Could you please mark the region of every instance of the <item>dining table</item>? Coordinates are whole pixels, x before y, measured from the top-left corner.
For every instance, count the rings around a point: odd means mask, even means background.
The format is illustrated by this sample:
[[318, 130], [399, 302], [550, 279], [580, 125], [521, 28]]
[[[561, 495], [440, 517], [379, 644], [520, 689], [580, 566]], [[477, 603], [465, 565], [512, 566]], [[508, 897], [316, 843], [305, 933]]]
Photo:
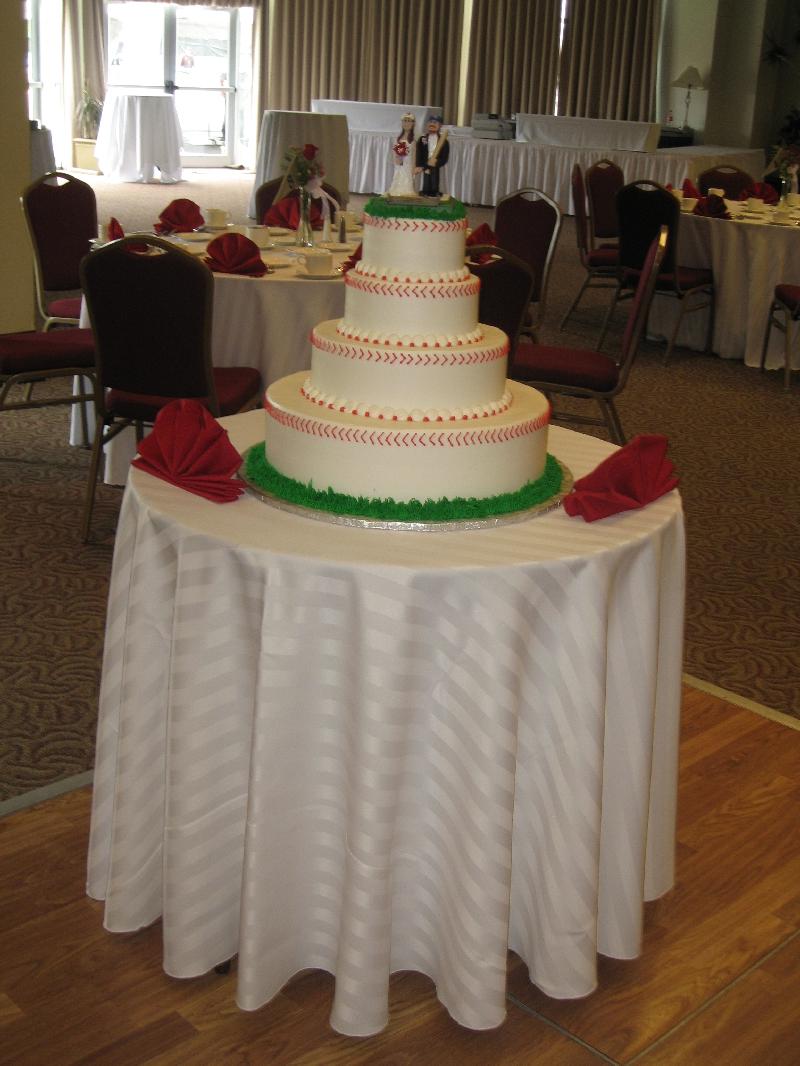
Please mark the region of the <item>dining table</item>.
[[[447, 531], [382, 529], [282, 509], [249, 492], [227, 505], [213, 503], [134, 468], [125, 490], [116, 537], [101, 683], [87, 890], [104, 904], [104, 927], [112, 933], [133, 933], [161, 919], [164, 970], [176, 979], [197, 977], [237, 956], [237, 1003], [257, 1011], [302, 969], [318, 968], [335, 976], [330, 1024], [348, 1036], [369, 1036], [387, 1025], [389, 975], [403, 969], [427, 973], [450, 1016], [471, 1029], [495, 1028], [506, 1016], [507, 951], [518, 953], [538, 988], [556, 999], [588, 996], [598, 983], [598, 954], [630, 960], [642, 951], [643, 901], [660, 897], [673, 886], [685, 569], [684, 521], [677, 489], [646, 506], [588, 523], [557, 506], [521, 520]], [[548, 449], [578, 478], [616, 450], [608, 441], [551, 426]], [[252, 412], [220, 420], [240, 454], [263, 442], [263, 414]]]
[[140, 183], [159, 182], [169, 184], [178, 182], [182, 176], [181, 151], [183, 137], [173, 94], [155, 90], [127, 90], [110, 88], [106, 97], [99, 126], [95, 153], [102, 173], [111, 181]]
[[[678, 262], [683, 266], [711, 268], [714, 280], [714, 295], [712, 351], [723, 358], [743, 360], [748, 367], [760, 366], [764, 335], [775, 286], [782, 283], [800, 284], [800, 208], [778, 210], [776, 206], [748, 207], [746, 202], [725, 200], [729, 219], [709, 217], [681, 211], [677, 251]], [[677, 299], [655, 294], [648, 321], [648, 334], [653, 337], [666, 337], [670, 335], [679, 311]], [[685, 313], [676, 340], [676, 344], [698, 351], [705, 350], [709, 310]], [[766, 368], [773, 369], [784, 366], [784, 344], [782, 335], [774, 329], [767, 352]], [[793, 367], [800, 367], [800, 354], [794, 352]]]
[[[296, 247], [294, 234], [279, 227], [272, 228], [271, 247], [262, 249], [262, 257], [271, 272], [261, 278], [215, 272], [211, 350], [213, 366], [245, 365], [256, 367], [261, 373], [265, 388], [279, 378], [309, 367], [311, 354], [309, 336], [312, 328], [320, 321], [340, 317], [344, 310], [344, 286], [341, 264], [356, 247], [360, 239], [361, 228], [354, 222], [345, 243], [329, 242], [324, 246], [333, 251], [334, 271], [329, 278], [312, 278], [302, 268], [300, 261], [304, 249]], [[136, 448], [134, 430], [130, 428], [123, 431], [104, 448], [104, 483], [124, 486]], [[203, 257], [208, 243], [217, 233], [175, 234], [171, 239], [186, 250]], [[70, 445], [77, 446], [84, 443], [78, 405], [73, 404], [70, 425]], [[82, 311], [81, 325], [90, 326], [85, 306]], [[254, 228], [227, 226], [226, 230]], [[90, 412], [89, 421], [92, 430], [94, 419]]]

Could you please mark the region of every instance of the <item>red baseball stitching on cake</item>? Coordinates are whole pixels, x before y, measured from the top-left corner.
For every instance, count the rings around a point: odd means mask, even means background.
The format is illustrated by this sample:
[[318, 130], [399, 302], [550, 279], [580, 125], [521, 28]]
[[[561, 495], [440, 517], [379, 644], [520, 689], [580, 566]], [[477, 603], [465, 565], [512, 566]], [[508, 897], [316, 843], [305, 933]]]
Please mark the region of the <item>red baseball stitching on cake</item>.
[[393, 365], [398, 364], [406, 366], [460, 366], [489, 363], [505, 356], [508, 350], [508, 340], [499, 346], [468, 352], [443, 349], [407, 352], [388, 349], [378, 349], [357, 345], [348, 345], [325, 338], [312, 329], [311, 334], [311, 344], [318, 349], [340, 357], [360, 361], [383, 362]]
[[395, 282], [372, 279], [349, 270], [344, 276], [346, 286], [372, 294], [388, 296], [399, 296], [403, 298], [422, 298], [429, 299], [458, 298], [475, 295], [479, 292], [480, 284], [479, 279], [472, 277], [459, 282], [441, 283], [424, 282], [420, 283]]
[[377, 217], [365, 213], [364, 218], [364, 225], [373, 226], [380, 229], [391, 229], [412, 233], [421, 231], [437, 233], [445, 233], [456, 232], [467, 228], [467, 222], [466, 218], [454, 221]]
[[[305, 386], [300, 386], [300, 394], [311, 403], [344, 413], [358, 414], [356, 401], [348, 400], [340, 401], [337, 406], [327, 401], [323, 398], [314, 397], [306, 390]], [[497, 407], [494, 411], [488, 409], [465, 416], [461, 416], [460, 420], [492, 417], [503, 413], [510, 408], [510, 402]], [[398, 421], [398, 410], [388, 407], [386, 416], [378, 410], [367, 414], [362, 411], [362, 416], [375, 418], [379, 420]], [[423, 421], [427, 423], [434, 422], [442, 422], [456, 420], [456, 416], [448, 409], [443, 409], [447, 412], [445, 416], [424, 417]], [[404, 420], [410, 422], [415, 421], [409, 413]]]
[[[373, 337], [374, 330], [364, 334], [358, 334], [348, 325], [347, 330], [343, 329], [341, 324], [344, 320], [339, 320], [339, 325], [336, 326], [336, 332], [342, 336], [347, 336], [350, 340], [361, 342], [383, 343], [379, 337]], [[448, 341], [449, 348], [480, 343], [485, 335], [479, 330], [475, 330], [474, 334], [462, 335]], [[432, 348], [441, 349], [441, 345], [437, 337], [430, 335], [428, 339], [423, 338], [419, 345], [420, 348]], [[404, 347], [414, 348], [418, 346], [414, 340], [403, 342]], [[394, 342], [384, 340], [388, 344]]]
[[464, 432], [444, 431], [428, 432], [375, 430], [364, 428], [325, 423], [278, 409], [267, 400], [264, 405], [268, 415], [281, 425], [296, 431], [331, 440], [340, 440], [349, 443], [396, 447], [458, 447], [504, 443], [530, 434], [542, 428], [546, 421], [543, 416], [510, 426], [471, 430]]

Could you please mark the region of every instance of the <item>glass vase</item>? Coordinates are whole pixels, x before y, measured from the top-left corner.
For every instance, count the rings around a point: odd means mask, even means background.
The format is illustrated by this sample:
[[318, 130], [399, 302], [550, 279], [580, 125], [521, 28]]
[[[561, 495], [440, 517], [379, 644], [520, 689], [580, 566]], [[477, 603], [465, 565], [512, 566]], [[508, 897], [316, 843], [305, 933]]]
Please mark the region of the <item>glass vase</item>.
[[311, 203], [311, 194], [304, 188], [299, 189], [299, 218], [296, 231], [295, 242], [296, 246], [301, 247], [313, 247], [313, 233], [311, 225], [310, 213]]

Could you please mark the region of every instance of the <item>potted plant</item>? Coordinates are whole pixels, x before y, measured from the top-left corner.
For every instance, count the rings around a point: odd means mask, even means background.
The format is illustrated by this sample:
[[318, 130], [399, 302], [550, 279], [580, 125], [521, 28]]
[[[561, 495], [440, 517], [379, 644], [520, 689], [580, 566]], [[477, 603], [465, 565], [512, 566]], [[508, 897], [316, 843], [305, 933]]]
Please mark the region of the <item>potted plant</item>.
[[81, 98], [76, 108], [75, 117], [79, 136], [73, 138], [74, 164], [75, 168], [98, 171], [98, 167], [95, 150], [98, 129], [103, 106], [103, 101], [94, 96], [89, 89], [88, 84], [84, 83]]

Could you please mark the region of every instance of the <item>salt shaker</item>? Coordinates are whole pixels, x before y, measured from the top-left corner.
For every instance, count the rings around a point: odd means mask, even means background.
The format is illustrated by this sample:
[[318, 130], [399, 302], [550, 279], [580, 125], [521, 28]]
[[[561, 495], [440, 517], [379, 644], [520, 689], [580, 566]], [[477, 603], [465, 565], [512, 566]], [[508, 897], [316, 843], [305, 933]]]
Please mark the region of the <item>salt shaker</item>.
[[346, 229], [346, 220], [343, 213], [340, 213], [338, 228], [338, 242], [342, 244], [346, 243], [347, 238]]

